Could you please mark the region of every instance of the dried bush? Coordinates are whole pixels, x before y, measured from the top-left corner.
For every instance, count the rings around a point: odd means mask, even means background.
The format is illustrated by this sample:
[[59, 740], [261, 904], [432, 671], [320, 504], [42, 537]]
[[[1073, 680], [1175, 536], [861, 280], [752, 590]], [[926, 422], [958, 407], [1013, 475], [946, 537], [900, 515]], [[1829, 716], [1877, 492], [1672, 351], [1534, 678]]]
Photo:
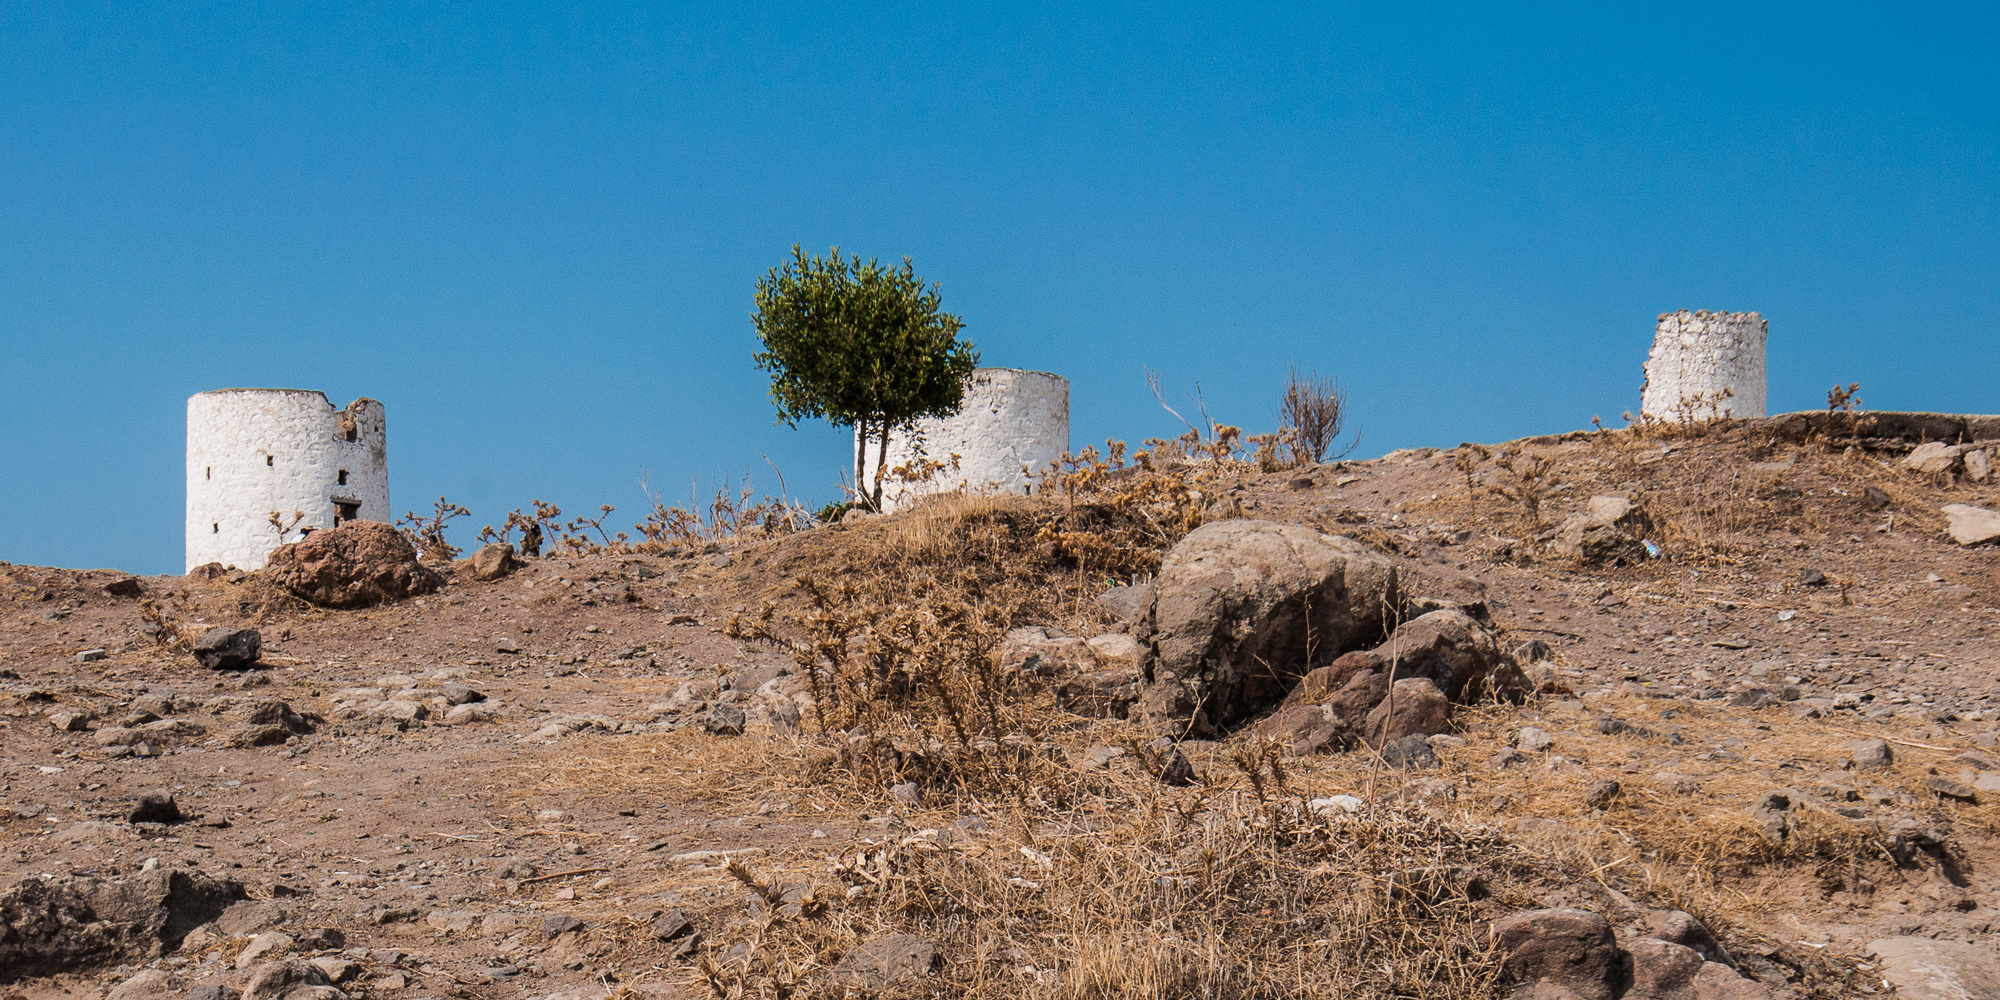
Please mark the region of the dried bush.
[[1351, 453], [1359, 444], [1358, 436], [1341, 447], [1338, 442], [1346, 421], [1346, 391], [1337, 378], [1320, 375], [1316, 370], [1302, 373], [1295, 364], [1288, 371], [1287, 385], [1279, 406], [1281, 428], [1291, 432], [1288, 443], [1296, 462], [1317, 464], [1330, 458], [1338, 459]]
[[467, 508], [449, 502], [444, 496], [439, 496], [431, 516], [425, 517], [410, 511], [396, 523], [422, 556], [427, 558], [448, 560], [457, 558], [461, 551], [447, 540], [444, 533], [445, 525], [452, 519], [471, 514]]

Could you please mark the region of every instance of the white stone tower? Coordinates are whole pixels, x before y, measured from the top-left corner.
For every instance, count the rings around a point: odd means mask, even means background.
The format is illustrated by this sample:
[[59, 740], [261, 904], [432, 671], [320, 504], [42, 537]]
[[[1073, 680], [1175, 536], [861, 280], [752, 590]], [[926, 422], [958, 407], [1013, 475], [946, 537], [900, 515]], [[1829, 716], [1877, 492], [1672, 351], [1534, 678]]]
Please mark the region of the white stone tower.
[[[929, 482], [907, 484], [884, 481], [884, 508], [894, 510], [901, 502], [918, 495], [961, 488], [973, 492], [1026, 492], [1032, 477], [1069, 451], [1069, 385], [1066, 379], [1050, 373], [999, 368], [976, 369], [958, 412], [950, 417], [920, 419], [912, 432], [892, 432], [886, 467], [913, 466], [919, 456], [949, 465], [957, 455], [957, 470], [943, 469]], [[868, 448], [863, 485], [873, 487], [878, 452], [874, 444]]]
[[[350, 520], [392, 521], [387, 479], [385, 414], [382, 403], [363, 397], [338, 410], [320, 391], [287, 389], [226, 389], [197, 394], [189, 398], [187, 419], [186, 568], [213, 562], [246, 570], [260, 569], [273, 547], [300, 539], [302, 529], [325, 529]], [[285, 530], [270, 523], [276, 512]]]
[[1642, 394], [1642, 414], [1665, 421], [1718, 416], [1749, 418], [1765, 416], [1767, 395], [1766, 362], [1767, 321], [1757, 312], [1740, 313], [1702, 310], [1684, 310], [1659, 315], [1655, 341], [1645, 368], [1646, 381]]

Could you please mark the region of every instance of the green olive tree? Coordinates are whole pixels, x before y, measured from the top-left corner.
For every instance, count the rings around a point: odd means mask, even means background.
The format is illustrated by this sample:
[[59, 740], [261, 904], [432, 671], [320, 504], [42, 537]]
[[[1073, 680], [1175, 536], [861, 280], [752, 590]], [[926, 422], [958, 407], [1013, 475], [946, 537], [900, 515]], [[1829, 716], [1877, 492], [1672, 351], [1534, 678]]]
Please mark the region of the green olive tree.
[[[957, 337], [964, 324], [959, 317], [943, 312], [937, 285], [926, 286], [906, 256], [900, 269], [841, 255], [835, 246], [825, 259], [808, 256], [795, 244], [791, 259], [758, 279], [753, 320], [764, 349], [753, 357], [759, 368], [772, 374], [771, 394], [781, 422], [794, 427], [801, 418], [825, 418], [835, 426], [856, 426], [856, 493], [870, 507], [880, 508], [890, 431], [908, 428], [917, 418], [955, 414], [979, 358], [973, 345]], [[863, 483], [869, 442], [878, 446], [873, 485]]]

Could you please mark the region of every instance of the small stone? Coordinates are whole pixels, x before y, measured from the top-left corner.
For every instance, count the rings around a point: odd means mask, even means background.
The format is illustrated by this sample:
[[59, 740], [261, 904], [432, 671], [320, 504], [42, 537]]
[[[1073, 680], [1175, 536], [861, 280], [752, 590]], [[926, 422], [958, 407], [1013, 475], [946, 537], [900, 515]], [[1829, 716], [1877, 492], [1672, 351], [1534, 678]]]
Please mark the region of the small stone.
[[239, 954], [236, 963], [237, 969], [246, 969], [265, 960], [281, 956], [290, 951], [294, 944], [294, 938], [279, 932], [271, 931], [255, 935]]
[[1600, 780], [1591, 785], [1585, 796], [1585, 803], [1588, 808], [1595, 809], [1604, 809], [1621, 793], [1621, 786], [1617, 781], [1607, 780]]
[[1438, 767], [1442, 763], [1423, 736], [1415, 734], [1385, 743], [1380, 750], [1384, 766], [1401, 769], [1426, 769]]
[[211, 669], [244, 669], [255, 665], [261, 657], [261, 634], [253, 629], [234, 629], [219, 627], [210, 629], [201, 636], [192, 649], [193, 655], [202, 665]]
[[485, 701], [487, 695], [464, 684], [453, 681], [448, 681], [442, 685], [441, 690], [448, 704], [456, 706]]
[[412, 908], [398, 907], [376, 909], [371, 916], [373, 922], [378, 925], [386, 925], [395, 923], [415, 921], [418, 917], [418, 911]]
[[1196, 783], [1192, 765], [1179, 748], [1173, 748], [1167, 751], [1159, 775], [1159, 781], [1170, 787], [1189, 787]]
[[81, 651], [75, 654], [74, 660], [81, 663], [101, 661], [107, 659], [108, 653], [104, 648], [95, 648]]
[[1800, 570], [1800, 585], [1811, 587], [1821, 587], [1827, 585], [1829, 579], [1823, 571], [1815, 568], [1809, 568]]
[[158, 823], [167, 824], [180, 822], [185, 818], [171, 795], [150, 794], [142, 796], [127, 818], [130, 823]]
[[932, 969], [937, 960], [936, 946], [929, 941], [914, 935], [897, 933], [867, 941], [847, 953], [832, 969], [834, 977], [843, 983], [871, 990], [882, 990], [892, 985], [926, 976]]
[[188, 994], [188, 1000], [235, 1000], [236, 995], [228, 986], [217, 984], [198, 986]]
[[483, 546], [472, 555], [468, 561], [474, 577], [482, 581], [494, 581], [506, 576], [517, 567], [514, 546], [510, 543], [494, 543]]
[[1987, 483], [1993, 476], [1993, 467], [1989, 452], [1983, 449], [1976, 449], [1965, 453], [1962, 458], [1966, 479], [1972, 483]]
[[308, 960], [308, 964], [318, 969], [332, 982], [336, 984], [345, 982], [352, 979], [360, 973], [361, 967], [358, 963], [339, 957], [322, 957]]
[[1884, 491], [1872, 485], [1864, 489], [1862, 494], [1865, 504], [1874, 509], [1879, 510], [1889, 507], [1893, 501], [1891, 497]]
[[297, 937], [296, 945], [301, 950], [311, 951], [326, 950], [338, 950], [346, 947], [346, 936], [340, 929], [323, 927], [306, 930]]
[[734, 559], [729, 553], [719, 553], [710, 557], [707, 561], [708, 565], [714, 568], [720, 569], [724, 569], [728, 568], [734, 564]]
[[495, 641], [495, 652], [503, 654], [517, 654], [522, 650], [518, 641], [510, 637], [503, 637]]
[[1857, 739], [1846, 741], [1849, 755], [1858, 770], [1875, 770], [1889, 767], [1893, 762], [1893, 750], [1887, 741], [1880, 739]]
[[444, 933], [462, 934], [468, 932], [479, 921], [481, 914], [468, 910], [434, 910], [426, 915], [425, 921], [431, 927]]
[[744, 710], [730, 703], [712, 707], [702, 718], [702, 726], [708, 732], [715, 735], [736, 736], [743, 734], [747, 718]]
[[558, 937], [563, 934], [579, 930], [584, 926], [584, 922], [572, 915], [559, 913], [551, 915], [544, 920], [543, 929], [544, 936], [551, 939]]
[[1758, 823], [1761, 836], [1771, 844], [1779, 844], [1788, 838], [1792, 825], [1789, 813], [1792, 807], [1790, 795], [1784, 792], [1773, 791], [1766, 793], [1748, 808], [1749, 816]]
[[1515, 745], [1519, 750], [1530, 753], [1540, 752], [1546, 750], [1553, 745], [1554, 739], [1548, 732], [1537, 727], [1530, 726], [1521, 728], [1516, 735]]
[[63, 710], [58, 710], [49, 713], [47, 717], [52, 726], [59, 732], [87, 732], [90, 717], [87, 713]]
[[890, 798], [897, 803], [908, 805], [917, 805], [921, 798], [921, 789], [915, 782], [905, 782], [890, 786], [889, 791]]
[[1960, 446], [1950, 445], [1940, 442], [1926, 442], [1916, 447], [1901, 463], [1903, 467], [1917, 473], [1931, 475], [1948, 472], [1958, 465], [1964, 449]]
[[694, 926], [681, 909], [677, 907], [668, 910], [654, 918], [649, 931], [656, 940], [664, 942], [679, 938], [693, 931]]
[[372, 982], [375, 987], [386, 990], [400, 990], [406, 988], [408, 984], [407, 976], [401, 972], [393, 972], [378, 977]]
[[144, 969], [110, 990], [105, 1000], [167, 1000], [177, 994], [175, 978], [170, 972], [158, 969]]
[[1989, 509], [1962, 504], [1948, 504], [1941, 509], [1950, 518], [1948, 532], [1955, 542], [1963, 546], [1979, 545], [2000, 538], [2000, 513]]
[[1694, 794], [1700, 790], [1699, 782], [1691, 776], [1672, 772], [1661, 772], [1653, 776], [1653, 781], [1666, 790], [1674, 794], [1685, 795]]
[[1967, 784], [1940, 776], [1930, 776], [1926, 784], [1930, 790], [1941, 797], [1948, 798], [1975, 805], [1978, 800], [1976, 791]]
[[1353, 814], [1361, 811], [1365, 805], [1364, 800], [1352, 795], [1343, 794], [1324, 798], [1314, 799], [1308, 802], [1308, 808], [1322, 815], [1333, 815], [1339, 813]]

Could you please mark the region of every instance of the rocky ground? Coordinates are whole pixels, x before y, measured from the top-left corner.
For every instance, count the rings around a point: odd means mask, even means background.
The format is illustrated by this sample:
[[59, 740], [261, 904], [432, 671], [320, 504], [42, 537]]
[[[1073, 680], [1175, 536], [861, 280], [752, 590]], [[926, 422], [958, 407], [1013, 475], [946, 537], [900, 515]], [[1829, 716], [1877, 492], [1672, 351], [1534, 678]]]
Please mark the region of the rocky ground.
[[[845, 572], [910, 522], [899, 515], [653, 555], [600, 553], [535, 558], [503, 576], [444, 566], [442, 590], [378, 607], [332, 611], [285, 596], [257, 575], [132, 578], [119, 571], [0, 566], [0, 885], [153, 885], [163, 897], [146, 945], [72, 943], [46, 967], [0, 969], [0, 996], [284, 996], [314, 988], [361, 996], [598, 997], [632, 991], [679, 997], [726, 991], [699, 961], [726, 959], [744, 915], [800, 903], [755, 879], [828, 877], [829, 862], [928, 830], [1006, 853], [1044, 848], [1061, 811], [1030, 820], [977, 797], [828, 781], [814, 766], [818, 738], [806, 679], [788, 654], [729, 635], [729, 620], [773, 605], [781, 631], [807, 613], [790, 584], [801, 572]], [[2000, 569], [1991, 546], [1955, 542], [1945, 505], [2000, 509], [2000, 490], [1968, 449], [1913, 464], [1908, 436], [1840, 439], [1774, 421], [1687, 433], [1590, 433], [1264, 472], [1248, 465], [1198, 498], [1210, 516], [1297, 524], [1351, 537], [1393, 561], [1435, 606], [1478, 607], [1538, 692], [1523, 703], [1456, 707], [1429, 760], [1386, 769], [1377, 754], [1296, 749], [1281, 779], [1323, 812], [1336, 797], [1414, 803], [1551, 863], [1513, 889], [1508, 909], [1573, 909], [1607, 916], [1624, 955], [1641, 946], [1625, 924], [1692, 910], [1732, 952], [1730, 982], [1780, 995], [1930, 994], [1910, 969], [1943, 963], [1964, 978], [1994, 942], [2000, 863]], [[1149, 638], [1128, 576], [1067, 581], [1109, 601], [1051, 600], [1022, 625], [1087, 640], [1108, 670]], [[955, 994], [920, 940], [879, 936], [819, 953], [845, 989]], [[1070, 766], [1157, 786], [1134, 723], [1077, 720], [1034, 735]], [[1249, 772], [1228, 763], [1251, 730], [1180, 744], [1197, 782], [1188, 796], [1250, 795]], [[251, 668], [212, 670], [170, 639], [216, 626], [256, 628], [262, 658]], [[38, 912], [17, 889], [6, 912], [18, 945]], [[194, 872], [222, 887], [174, 889], [164, 873]], [[1022, 993], [1053, 983], [1024, 972]]]

